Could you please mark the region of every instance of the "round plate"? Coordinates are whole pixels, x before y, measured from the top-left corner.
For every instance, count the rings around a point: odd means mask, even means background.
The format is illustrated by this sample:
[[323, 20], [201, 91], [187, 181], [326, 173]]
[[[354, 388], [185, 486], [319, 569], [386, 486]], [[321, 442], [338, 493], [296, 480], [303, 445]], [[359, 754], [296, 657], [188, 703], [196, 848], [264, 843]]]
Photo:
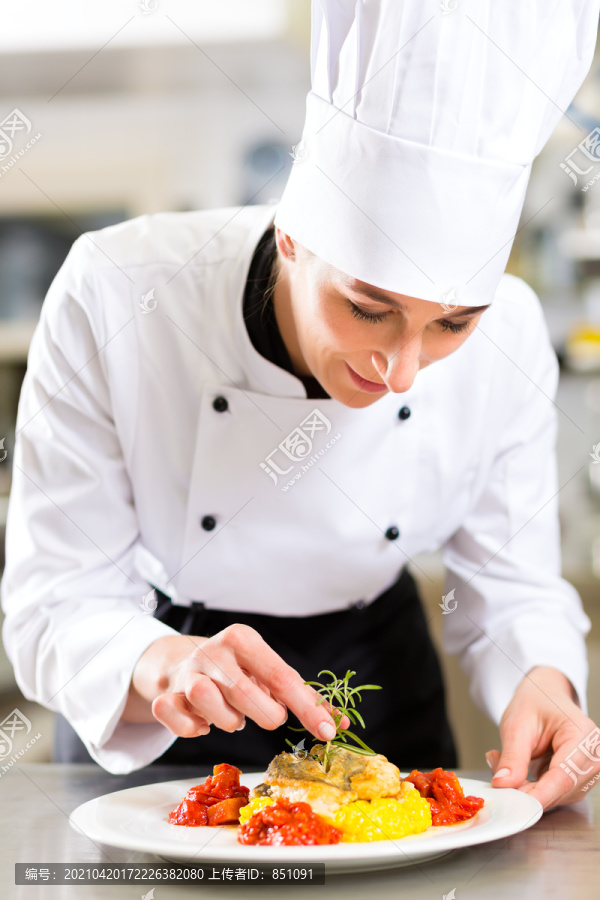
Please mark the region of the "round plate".
[[[483, 781], [459, 778], [465, 794], [483, 797], [486, 805], [469, 821], [451, 826], [429, 828], [426, 832], [396, 840], [316, 846], [288, 847], [248, 846], [237, 843], [235, 826], [213, 827], [187, 827], [168, 824], [168, 813], [179, 804], [189, 788], [203, 780], [200, 776], [197, 780], [179, 780], [141, 786], [107, 794], [82, 804], [70, 816], [70, 824], [93, 840], [115, 847], [152, 854], [172, 860], [193, 861], [199, 864], [278, 864], [325, 863], [327, 873], [373, 870], [411, 865], [440, 857], [454, 850], [506, 837], [526, 829], [539, 820], [543, 811], [541, 804], [528, 794], [512, 789], [498, 789]], [[241, 782], [251, 788], [263, 781], [264, 773], [244, 773]]]

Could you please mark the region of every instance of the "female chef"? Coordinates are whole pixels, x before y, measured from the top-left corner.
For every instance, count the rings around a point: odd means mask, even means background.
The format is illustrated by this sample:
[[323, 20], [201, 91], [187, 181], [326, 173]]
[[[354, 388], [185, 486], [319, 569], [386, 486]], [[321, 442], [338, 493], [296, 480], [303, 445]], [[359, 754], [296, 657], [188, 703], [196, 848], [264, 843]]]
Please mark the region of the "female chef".
[[[497, 4], [478, 3], [469, 16], [435, 16], [424, 23], [420, 3], [358, 4], [319, 2], [313, 10], [312, 83], [303, 138], [280, 204], [147, 216], [80, 237], [52, 284], [32, 342], [20, 403], [2, 595], [6, 618], [4, 637], [22, 691], [68, 719], [95, 760], [111, 772], [126, 772], [157, 760], [209, 765], [222, 761], [261, 768], [286, 745], [288, 711], [318, 739], [332, 737], [334, 720], [305, 683], [325, 668], [383, 686], [364, 697], [365, 741], [402, 767], [456, 766], [439, 664], [407, 564], [419, 553], [442, 547], [447, 571], [444, 644], [470, 674], [473, 699], [499, 724], [503, 750], [488, 754], [496, 786], [522, 787], [547, 806], [580, 798], [585, 777], [567, 763], [596, 727], [585, 713], [585, 634], [590, 625], [575, 591], [560, 576], [554, 455], [556, 365], [536, 296], [521, 280], [503, 274], [522, 204], [531, 164], [586, 73], [593, 51], [597, 3], [564, 3], [549, 13], [543, 3], [527, 0], [507, 13]], [[547, 770], [536, 782], [526, 781], [531, 760]]]

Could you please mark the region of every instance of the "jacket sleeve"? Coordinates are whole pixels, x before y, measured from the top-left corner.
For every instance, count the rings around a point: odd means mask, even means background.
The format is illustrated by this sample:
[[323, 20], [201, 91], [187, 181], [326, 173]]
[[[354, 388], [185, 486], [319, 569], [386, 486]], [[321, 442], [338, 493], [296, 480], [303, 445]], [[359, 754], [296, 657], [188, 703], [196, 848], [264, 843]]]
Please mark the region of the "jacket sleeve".
[[[443, 555], [447, 573], [445, 591], [455, 594], [445, 602], [450, 611], [443, 615], [443, 646], [447, 652], [457, 654], [471, 681], [471, 697], [497, 724], [521, 679], [536, 665], [552, 666], [567, 675], [576, 690], [582, 707], [586, 710], [587, 657], [584, 637], [591, 627], [576, 590], [561, 577], [557, 471], [555, 450], [557, 413], [554, 403], [558, 377], [558, 367], [539, 304], [532, 291], [522, 283], [534, 300], [525, 296], [519, 356], [506, 353], [496, 335], [493, 339], [495, 346], [482, 335], [489, 352], [501, 358], [497, 392], [501, 392], [501, 402], [494, 404], [488, 437], [495, 445], [489, 466], [485, 467], [479, 494], [458, 531], [444, 544]], [[501, 428], [497, 428], [498, 410], [505, 409]], [[486, 331], [485, 315], [480, 326]]]
[[[111, 411], [111, 399], [103, 369], [102, 346], [117, 336], [103, 334], [100, 292], [95, 289], [90, 240], [85, 235], [77, 240], [48, 292], [32, 341], [18, 408], [12, 490], [9, 501], [6, 540], [6, 565], [1, 587], [2, 603], [6, 616], [2, 638], [24, 696], [66, 716], [94, 759], [111, 772], [124, 773], [150, 763], [171, 745], [176, 738], [158, 723], [134, 724], [120, 722], [135, 662], [154, 640], [174, 631], [144, 611], [141, 600], [151, 588], [134, 572], [133, 555], [139, 531], [129, 476]], [[135, 327], [134, 312], [123, 327]]]

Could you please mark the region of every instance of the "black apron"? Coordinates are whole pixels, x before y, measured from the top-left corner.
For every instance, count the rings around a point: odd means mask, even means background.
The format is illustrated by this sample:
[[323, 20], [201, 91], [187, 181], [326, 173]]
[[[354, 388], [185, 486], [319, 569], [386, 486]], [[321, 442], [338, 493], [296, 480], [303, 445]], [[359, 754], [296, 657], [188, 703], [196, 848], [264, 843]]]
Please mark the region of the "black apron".
[[[212, 636], [233, 623], [243, 623], [255, 629], [269, 645], [306, 680], [318, 680], [319, 670], [329, 669], [342, 678], [349, 668], [357, 673], [351, 684], [371, 683], [381, 685], [382, 691], [364, 691], [359, 707], [367, 728], [351, 728], [375, 751], [382, 754], [402, 769], [443, 767], [451, 770], [457, 766], [456, 750], [445, 707], [445, 695], [439, 661], [430, 637], [414, 579], [405, 568], [395, 583], [369, 605], [356, 604], [347, 610], [304, 617], [284, 617], [206, 609], [200, 603], [191, 608], [173, 605], [168, 597], [156, 589], [158, 605], [154, 615], [181, 633]], [[197, 765], [203, 769], [220, 762], [229, 762], [244, 770], [263, 770], [277, 753], [289, 749], [286, 738], [296, 743], [306, 736], [304, 747], [309, 748], [312, 737], [306, 732], [291, 732], [289, 725], [300, 726], [299, 721], [290, 713], [288, 721], [276, 730], [264, 730], [247, 717], [246, 727], [240, 732], [229, 733], [212, 726], [208, 735], [188, 739], [180, 738], [155, 762], [163, 764]]]
[[[173, 605], [167, 596], [155, 588], [158, 600], [155, 616], [182, 633], [211, 636], [233, 623], [244, 623], [258, 631], [267, 643], [306, 680], [317, 680], [320, 669], [329, 669], [342, 678], [349, 668], [357, 673], [351, 684], [371, 683], [381, 685], [381, 691], [364, 691], [360, 707], [367, 729], [353, 728], [368, 745], [405, 771], [415, 768], [430, 769], [438, 766], [453, 770], [457, 765], [456, 750], [445, 707], [445, 695], [439, 661], [430, 637], [414, 579], [405, 568], [395, 583], [369, 605], [356, 604], [347, 610], [304, 617], [277, 617], [260, 614], [206, 609], [199, 603], [189, 608]], [[311, 738], [307, 732], [293, 732], [288, 726], [301, 724], [292, 713], [283, 726], [271, 731], [259, 728], [250, 718], [242, 732], [227, 733], [213, 726], [209, 734], [196, 738], [178, 738], [166, 752], [152, 764], [196, 765], [201, 772], [210, 771], [217, 762], [228, 762], [245, 771], [263, 771], [277, 753], [289, 749], [286, 738], [296, 743], [306, 736], [304, 747], [309, 749]], [[90, 762], [91, 758], [77, 734], [62, 716], [57, 716], [54, 762]]]

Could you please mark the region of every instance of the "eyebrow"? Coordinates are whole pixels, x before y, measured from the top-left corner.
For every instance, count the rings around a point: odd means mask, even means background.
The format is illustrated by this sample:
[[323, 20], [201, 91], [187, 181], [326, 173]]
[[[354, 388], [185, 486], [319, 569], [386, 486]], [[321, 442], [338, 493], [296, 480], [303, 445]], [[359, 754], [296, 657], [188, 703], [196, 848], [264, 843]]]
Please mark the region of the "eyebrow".
[[[403, 305], [397, 301], [392, 300], [383, 292], [376, 287], [367, 284], [363, 285], [344, 284], [344, 288], [353, 292], [362, 294], [377, 302], [383, 303], [403, 311]], [[454, 310], [450, 315], [471, 315], [484, 310], [488, 308], [489, 304], [473, 307], [469, 307], [462, 311]]]

